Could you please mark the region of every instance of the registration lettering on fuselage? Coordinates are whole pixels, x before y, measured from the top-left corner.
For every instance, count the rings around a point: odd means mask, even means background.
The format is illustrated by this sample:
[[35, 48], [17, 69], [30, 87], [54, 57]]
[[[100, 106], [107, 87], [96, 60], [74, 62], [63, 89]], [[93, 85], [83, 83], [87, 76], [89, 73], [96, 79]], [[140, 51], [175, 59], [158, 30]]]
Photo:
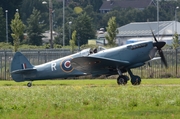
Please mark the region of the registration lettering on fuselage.
[[52, 71], [57, 70], [56, 67], [56, 63], [55, 62], [51, 64], [51, 69]]

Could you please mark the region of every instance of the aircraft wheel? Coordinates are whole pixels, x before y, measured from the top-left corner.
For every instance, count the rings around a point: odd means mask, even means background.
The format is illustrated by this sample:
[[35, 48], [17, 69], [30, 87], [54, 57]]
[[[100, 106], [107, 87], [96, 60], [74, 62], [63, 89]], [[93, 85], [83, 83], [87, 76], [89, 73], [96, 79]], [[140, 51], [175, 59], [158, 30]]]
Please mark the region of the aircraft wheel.
[[123, 76], [128, 80], [126, 81], [129, 81], [129, 77], [126, 75]]
[[141, 81], [141, 78], [138, 76], [133, 76], [133, 78], [131, 80], [132, 85], [140, 85]]
[[117, 80], [118, 85], [126, 85], [128, 80], [128, 77], [126, 76], [122, 75], [118, 77]]
[[31, 87], [32, 85], [32, 83], [30, 82], [26, 84], [28, 85], [26, 86]]

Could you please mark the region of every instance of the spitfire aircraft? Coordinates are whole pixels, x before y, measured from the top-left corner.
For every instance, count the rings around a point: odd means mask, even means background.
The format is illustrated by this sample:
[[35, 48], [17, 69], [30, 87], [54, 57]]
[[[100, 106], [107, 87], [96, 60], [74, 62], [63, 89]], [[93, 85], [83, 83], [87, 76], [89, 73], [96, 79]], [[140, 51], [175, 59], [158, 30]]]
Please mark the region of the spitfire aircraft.
[[[104, 50], [94, 54], [92, 54], [88, 56], [77, 57], [72, 59], [71, 61], [71, 65], [77, 70], [83, 72], [87, 74], [91, 74], [94, 76], [106, 75], [108, 76], [118, 74], [119, 76], [117, 79], [117, 83], [120, 85], [125, 85], [129, 79], [128, 76], [124, 75], [122, 74], [126, 72], [130, 75], [132, 85], [138, 85], [142, 82], [140, 77], [133, 74], [131, 70], [132, 68], [136, 68], [145, 65], [145, 63], [154, 60], [158, 59], [162, 58], [161, 59], [167, 69], [167, 63], [163, 53], [162, 49], [161, 49], [166, 43], [162, 41], [157, 41], [157, 40], [155, 36], [152, 31], [155, 42], [149, 41], [138, 42], [121, 46], [109, 49]], [[156, 52], [158, 52], [160, 56], [161, 57], [155, 57]]]
[[96, 52], [92, 53], [90, 48], [74, 54], [61, 58], [48, 62], [44, 64], [33, 66], [23, 54], [19, 52], [16, 52], [13, 58], [11, 65], [11, 78], [17, 82], [28, 81], [30, 82], [26, 85], [29, 87], [32, 85], [32, 81], [50, 79], [61, 78], [76, 77], [80, 76], [87, 75], [97, 76], [104, 75], [108, 76], [118, 74], [117, 83], [120, 85], [125, 85], [129, 79], [127, 75], [123, 75], [123, 73], [128, 72], [130, 76], [132, 85], [139, 85], [141, 82], [141, 78], [133, 74], [131, 70], [132, 68], [136, 68], [145, 65], [146, 62], [153, 60], [160, 59], [154, 56], [158, 51], [162, 61], [167, 68], [167, 63], [161, 48], [167, 43], [161, 41], [157, 41], [156, 37], [153, 35], [155, 42], [151, 41], [146, 41], [129, 44], [109, 49], [102, 48]]

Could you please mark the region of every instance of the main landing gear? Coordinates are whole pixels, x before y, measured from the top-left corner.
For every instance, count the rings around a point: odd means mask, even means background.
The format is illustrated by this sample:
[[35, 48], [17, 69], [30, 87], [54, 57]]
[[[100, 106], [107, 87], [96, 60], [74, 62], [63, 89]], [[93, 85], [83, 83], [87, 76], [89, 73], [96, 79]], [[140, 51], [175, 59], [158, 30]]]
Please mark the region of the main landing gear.
[[129, 80], [129, 77], [125, 75], [120, 75], [117, 79], [118, 86], [119, 85], [126, 85], [128, 80]]
[[141, 81], [141, 78], [139, 76], [133, 75], [133, 74], [129, 68], [128, 72], [131, 78], [131, 81], [132, 85], [140, 85]]
[[32, 82], [28, 82], [27, 85], [29, 87], [33, 86], [32, 85]]
[[[120, 85], [126, 85], [128, 80], [129, 80], [129, 77], [125, 75], [121, 75], [123, 74], [119, 71], [121, 70], [118, 70], [119, 75], [120, 74], [118, 78], [117, 79], [117, 84]], [[133, 75], [133, 74], [129, 68], [128, 72], [131, 78], [131, 81], [132, 85], [140, 85], [141, 81], [141, 78], [139, 76]]]

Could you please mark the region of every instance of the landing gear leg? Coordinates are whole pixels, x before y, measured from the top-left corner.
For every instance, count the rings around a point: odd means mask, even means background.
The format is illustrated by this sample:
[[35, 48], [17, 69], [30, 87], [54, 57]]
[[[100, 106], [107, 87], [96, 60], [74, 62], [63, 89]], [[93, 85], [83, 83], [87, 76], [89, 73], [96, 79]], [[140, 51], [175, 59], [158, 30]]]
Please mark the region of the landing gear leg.
[[28, 82], [27, 85], [29, 87], [33, 86], [32, 85], [32, 82]]
[[141, 78], [139, 76], [133, 75], [133, 74], [129, 68], [128, 72], [131, 78], [131, 81], [132, 85], [140, 85], [141, 81]]
[[126, 85], [128, 80], [129, 80], [129, 77], [124, 75], [122, 75], [122, 73], [120, 69], [118, 67], [117, 69], [119, 76], [117, 79], [117, 84], [120, 85]]

